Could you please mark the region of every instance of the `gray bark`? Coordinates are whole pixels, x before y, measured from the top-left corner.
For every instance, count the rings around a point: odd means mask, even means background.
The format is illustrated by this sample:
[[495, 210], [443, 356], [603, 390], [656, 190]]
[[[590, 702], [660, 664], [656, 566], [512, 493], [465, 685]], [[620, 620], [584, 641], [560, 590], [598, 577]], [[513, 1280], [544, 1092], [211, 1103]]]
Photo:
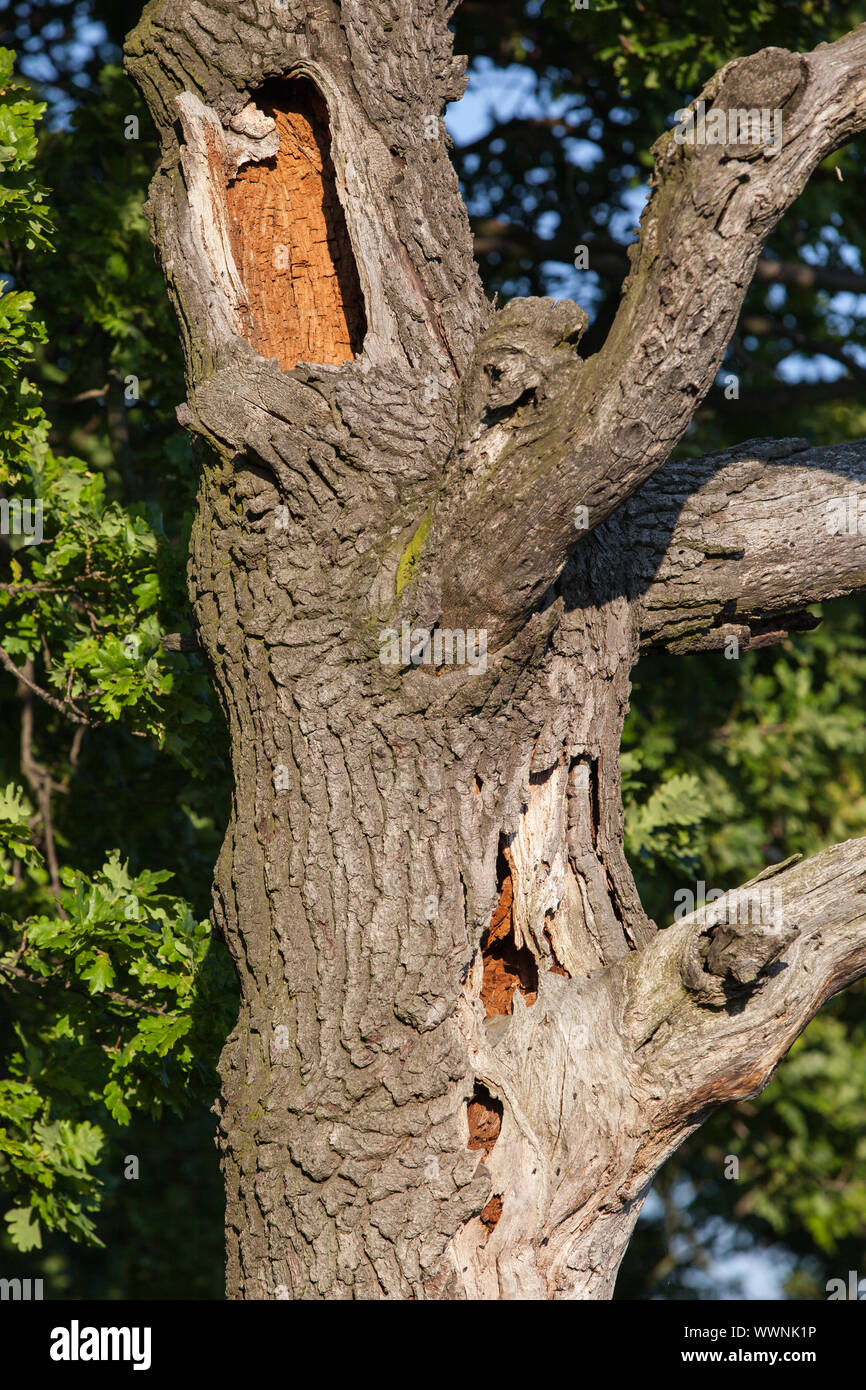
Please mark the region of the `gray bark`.
[[[761, 488], [771, 451], [672, 469], [622, 506], [665, 460], [712, 381], [766, 236], [824, 155], [866, 125], [866, 30], [803, 57], [774, 50], [728, 66], [703, 94], [723, 104], [781, 106], [787, 114], [782, 152], [682, 148], [664, 136], [622, 309], [603, 352], [584, 363], [575, 350], [585, 321], [575, 305], [517, 300], [495, 315], [482, 294], [440, 113], [463, 85], [441, 2], [153, 0], [127, 44], [127, 65], [146, 96], [163, 141], [148, 208], [186, 351], [188, 396], [178, 415], [197, 438], [202, 477], [189, 576], [198, 640], [209, 658], [230, 729], [235, 787], [232, 817], [215, 873], [214, 922], [230, 944], [241, 984], [240, 1015], [221, 1059], [220, 1143], [227, 1190], [228, 1295], [233, 1298], [605, 1298], [657, 1166], [716, 1104], [756, 1091], [822, 1001], [865, 970], [866, 927], [857, 888], [862, 845], [843, 846], [781, 876], [790, 905], [784, 926], [739, 912], [657, 933], [643, 911], [623, 852], [618, 748], [640, 641], [711, 645], [732, 614], [751, 635], [765, 618], [861, 585], [859, 546], [811, 547], [792, 569], [778, 549], [759, 580], [760, 552], [783, 493]], [[365, 335], [348, 360], [322, 364], [291, 361], [295, 313], [324, 313], [325, 296], [302, 307], [321, 241], [287, 267], [266, 231], [285, 210], [273, 187], [314, 188], [306, 210], [342, 207], [327, 229], [329, 306], [361, 289]], [[382, 633], [417, 628], [486, 630], [490, 650], [474, 664], [383, 664]], [[803, 502], [789, 533], [804, 536], [821, 506], [815, 479], [848, 487], [856, 452], [802, 457], [789, 447]], [[291, 169], [261, 84], [287, 74], [313, 82], [327, 105], [327, 131], [293, 86]], [[263, 359], [251, 339], [283, 344], [288, 360]], [[348, 342], [352, 328], [331, 324], [321, 341]]]
[[815, 625], [807, 607], [866, 587], [866, 443], [859, 441], [812, 449], [805, 439], [749, 441], [719, 456], [667, 464], [617, 515], [616, 521], [633, 563], [640, 590], [641, 642], [677, 652], [721, 648], [734, 636], [741, 650], [782, 640], [788, 631]]

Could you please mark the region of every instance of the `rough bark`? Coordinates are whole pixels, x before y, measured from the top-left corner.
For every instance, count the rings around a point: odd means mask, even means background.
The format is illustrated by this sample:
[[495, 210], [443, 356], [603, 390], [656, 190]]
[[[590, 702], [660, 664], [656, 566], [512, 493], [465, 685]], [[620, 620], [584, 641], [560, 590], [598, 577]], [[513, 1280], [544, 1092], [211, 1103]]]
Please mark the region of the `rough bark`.
[[781, 640], [790, 631], [812, 626], [818, 621], [805, 610], [811, 605], [866, 587], [866, 441], [812, 449], [805, 439], [749, 441], [722, 455], [667, 464], [616, 516], [640, 586], [641, 644], [663, 646], [673, 652], [722, 648], [733, 636], [743, 650]]
[[[866, 127], [866, 28], [864, 24], [840, 41], [803, 56], [772, 48], [729, 64], [708, 83], [698, 99], [714, 110], [762, 109], [781, 112], [781, 147], [775, 154], [760, 146], [679, 144], [671, 130], [656, 141], [652, 193], [643, 213], [620, 308], [602, 350], [583, 364], [574, 351], [585, 321], [576, 307], [569, 325], [563, 303], [551, 312], [546, 301], [519, 300], [504, 308], [479, 351], [480, 369], [494, 387], [492, 420], [482, 389], [449, 467], [430, 548], [432, 598], [423, 605], [445, 625], [489, 620], [494, 645], [518, 630], [528, 603], [538, 603], [560, 571], [573, 540], [575, 504], [586, 506], [590, 528], [600, 523], [669, 457], [715, 378], [766, 239], [823, 158]], [[552, 350], [551, 360], [538, 367], [543, 342]], [[522, 520], [514, 531], [515, 506]]]
[[[575, 350], [586, 320], [574, 304], [518, 300], [494, 315], [480, 288], [440, 113], [463, 86], [443, 5], [431, 0], [153, 2], [127, 42], [127, 64], [146, 95], [163, 142], [148, 207], [187, 354], [188, 399], [178, 413], [197, 438], [202, 477], [189, 576], [199, 644], [208, 655], [230, 728], [235, 787], [232, 817], [216, 870], [214, 922], [230, 944], [242, 988], [239, 1019], [221, 1059], [220, 1143], [227, 1188], [228, 1291], [231, 1298], [605, 1298], [656, 1167], [713, 1106], [758, 1088], [821, 1001], [865, 969], [866, 926], [856, 894], [862, 846], [845, 846], [785, 875], [795, 932], [740, 915], [658, 933], [643, 911], [623, 852], [618, 747], [640, 640], [712, 642], [733, 614], [743, 626], [861, 583], [859, 547], [843, 543], [794, 574], [775, 550], [768, 584], [757, 575], [779, 490], [761, 488], [771, 452], [668, 470], [648, 500], [621, 505], [664, 461], [712, 380], [765, 237], [822, 156], [862, 126], [864, 32], [808, 56], [771, 52], [726, 67], [704, 94], [723, 103], [782, 105], [789, 117], [781, 154], [657, 145], [656, 183], [620, 316], [602, 353], [584, 363]], [[858, 466], [853, 452], [800, 459], [790, 443], [782, 466], [797, 474], [804, 534], [819, 507], [803, 474], [846, 484]], [[412, 661], [399, 651], [403, 622], [432, 642], [487, 637], [468, 660]], [[396, 663], [380, 659], [397, 633]]]

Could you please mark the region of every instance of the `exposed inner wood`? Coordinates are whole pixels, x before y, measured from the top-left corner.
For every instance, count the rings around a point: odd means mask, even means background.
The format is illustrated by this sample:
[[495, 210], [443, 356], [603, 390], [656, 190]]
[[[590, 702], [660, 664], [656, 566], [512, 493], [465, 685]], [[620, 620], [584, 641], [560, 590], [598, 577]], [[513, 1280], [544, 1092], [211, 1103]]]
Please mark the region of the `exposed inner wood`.
[[544, 936], [550, 948], [551, 956], [551, 961], [550, 968], [551, 972], [565, 977], [570, 978], [568, 970], [561, 964], [556, 955], [549, 927], [545, 926], [544, 931]]
[[502, 1213], [503, 1207], [503, 1199], [501, 1195], [495, 1193], [490, 1199], [480, 1214], [479, 1220], [486, 1227], [488, 1240]]
[[300, 360], [335, 365], [352, 359], [361, 349], [366, 328], [363, 299], [331, 161], [328, 114], [324, 99], [308, 78], [272, 79], [260, 88], [254, 100], [260, 109], [275, 120], [280, 139], [279, 151], [273, 158], [242, 166], [227, 188], [229, 227], [234, 259], [249, 302], [246, 337], [264, 358], [276, 358], [283, 370], [291, 370]]
[[482, 938], [483, 978], [480, 994], [487, 1016], [510, 1014], [513, 1008], [513, 994], [519, 987], [528, 1005], [535, 1003], [538, 986], [538, 969], [532, 952], [525, 946], [518, 948], [514, 936], [513, 909], [513, 884], [510, 865], [502, 854], [499, 863], [500, 898], [489, 925]]
[[502, 1102], [492, 1096], [486, 1087], [480, 1083], [476, 1083], [472, 1097], [468, 1104], [469, 1141], [468, 1148], [475, 1150], [483, 1150], [485, 1158], [490, 1154], [500, 1133], [503, 1111]]

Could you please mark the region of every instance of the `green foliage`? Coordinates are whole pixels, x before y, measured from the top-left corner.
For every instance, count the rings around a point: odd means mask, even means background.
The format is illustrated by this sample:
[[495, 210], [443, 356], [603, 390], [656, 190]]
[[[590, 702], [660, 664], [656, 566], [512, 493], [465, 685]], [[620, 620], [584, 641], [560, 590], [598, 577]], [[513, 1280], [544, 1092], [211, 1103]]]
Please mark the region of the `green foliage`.
[[[631, 713], [624, 732], [623, 759], [628, 851], [635, 856], [635, 873], [648, 907], [663, 925], [670, 920], [674, 890], [681, 886], [684, 867], [718, 888], [734, 887], [766, 866], [795, 854], [811, 855], [830, 843], [866, 833], [866, 780], [862, 771], [866, 739], [860, 693], [866, 680], [866, 648], [862, 607], [856, 599], [834, 602], [817, 631], [787, 639], [780, 647], [727, 660], [721, 652], [685, 657], [649, 655], [636, 668]], [[654, 825], [652, 808], [671, 782], [689, 795], [679, 813], [694, 816], [689, 836], [692, 866], [684, 866], [680, 854], [672, 853], [670, 829]]]
[[[768, 865], [796, 853], [811, 855], [828, 844], [866, 833], [862, 691], [866, 677], [866, 623], [861, 603], [852, 598], [829, 605], [818, 630], [788, 639], [780, 647], [727, 660], [719, 653], [681, 657], [647, 655], [636, 668], [632, 706], [623, 737], [626, 844], [645, 906], [663, 926], [671, 921], [676, 890], [704, 880], [708, 887], [734, 888]], [[780, 1239], [804, 1261], [790, 1277], [790, 1289], [808, 1297], [822, 1296], [825, 1273], [862, 1264], [862, 1234], [866, 1212], [866, 1021], [862, 983], [823, 1009], [796, 1044], [767, 1091], [754, 1100], [721, 1110], [667, 1165], [661, 1188], [669, 1193], [686, 1177], [696, 1186], [685, 1223], [684, 1248], [699, 1252], [699, 1233], [721, 1215], [752, 1240]], [[665, 819], [666, 792], [671, 786], [688, 789], [681, 814], [695, 816], [685, 855]], [[679, 1278], [694, 1296], [688, 1263], [672, 1274], [666, 1244], [656, 1264], [667, 1297]], [[623, 1296], [639, 1296], [630, 1284], [633, 1265], [652, 1244], [652, 1234], [640, 1229], [623, 1270]], [[723, 1180], [726, 1155], [740, 1157], [739, 1181]], [[817, 1256], [829, 1262], [824, 1275], [813, 1273]]]
[[[626, 848], [630, 854], [641, 859], [643, 869], [654, 869], [660, 861], [692, 872], [697, 866], [695, 847], [695, 830], [707, 816], [708, 812], [699, 778], [692, 774], [674, 773], [655, 786], [647, 799], [633, 809], [629, 822]], [[640, 750], [636, 748], [622, 758], [625, 786], [627, 777], [632, 777], [642, 764]]]
[[76, 711], [95, 722], [122, 720], [131, 731], [159, 739], [193, 771], [198, 759], [189, 755], [195, 738], [190, 726], [211, 721], [214, 706], [203, 667], [170, 655], [159, 645], [167, 624], [186, 620], [186, 607], [161, 514], [150, 504], [121, 505], [107, 500], [105, 479], [76, 458], [57, 459], [50, 451], [38, 465], [33, 459], [30, 471], [36, 493], [45, 500], [43, 544], [22, 544], [10, 561], [11, 582], [0, 591], [5, 650], [15, 660], [43, 657], [47, 685]]
[[178, 1111], [213, 1094], [213, 1070], [199, 1059], [212, 1054], [229, 1017], [231, 993], [227, 966], [206, 969], [212, 939], [208, 922], [195, 922], [186, 903], [159, 890], [169, 873], [148, 871], [134, 877], [115, 853], [94, 878], [67, 868], [57, 911], [29, 918], [19, 936], [7, 920], [15, 947], [0, 957], [0, 981], [22, 999], [14, 1029], [17, 1045], [6, 1061], [9, 1076], [0, 1083], [0, 1182], [15, 1204], [7, 1215], [12, 1240], [22, 1250], [40, 1245], [42, 1226], [93, 1242], [98, 1240], [91, 1216], [98, 1209], [101, 1184], [94, 1173], [105, 1140], [101, 1125], [77, 1116], [105, 1112], [120, 1125], [127, 1125], [134, 1110], [158, 1117], [166, 1105]]
[[[161, 890], [171, 872], [131, 868], [118, 849], [93, 849], [91, 869], [76, 863], [71, 827], [99, 793], [76, 744], [65, 750], [64, 715], [102, 738], [142, 739], [190, 776], [224, 779], [218, 742], [201, 734], [214, 725], [214, 699], [201, 661], [165, 653], [162, 634], [189, 626], [183, 563], [192, 509], [188, 453], [176, 447], [176, 428], [143, 424], [139, 460], [167, 452], [180, 482], [168, 516], [154, 500], [124, 498], [132, 436], [121, 400], [113, 429], [88, 430], [87, 459], [56, 453], [43, 399], [54, 397], [70, 437], [68, 387], [78, 370], [131, 374], [133, 357], [145, 387], [176, 379], [176, 363], [161, 361], [157, 319], [167, 319], [161, 295], [155, 300], [152, 256], [137, 270], [128, 252], [147, 235], [141, 211], [142, 156], [126, 197], [117, 198], [118, 181], [94, 179], [87, 203], [72, 195], [83, 161], [99, 160], [105, 120], [118, 118], [125, 83], [115, 68], [103, 74], [101, 113], [91, 108], [77, 146], [66, 132], [49, 136], [41, 160], [63, 182], [71, 213], [56, 234], [44, 186], [35, 177], [35, 126], [45, 107], [25, 98], [25, 86], [11, 77], [11, 54], [0, 52], [0, 155], [11, 175], [0, 198], [0, 234], [9, 282], [36, 284], [40, 303], [64, 303], [68, 317], [50, 337], [60, 362], [47, 361], [48, 334], [35, 315], [33, 290], [7, 289], [0, 302], [0, 484], [8, 496], [42, 501], [42, 536], [4, 536], [8, 574], [0, 589], [3, 651], [54, 704], [22, 686], [16, 698], [22, 702], [20, 761], [32, 793], [11, 781], [0, 795], [0, 977], [12, 1005], [4, 1031], [4, 1074], [0, 1080], [0, 1184], [11, 1205], [5, 1216], [9, 1239], [20, 1252], [38, 1249], [53, 1232], [93, 1245], [106, 1178], [100, 1166], [134, 1116], [159, 1118], [167, 1107], [178, 1114], [211, 1101], [216, 1085], [213, 1061], [231, 1023], [234, 985], [226, 956], [187, 900]], [[51, 797], [71, 797], [68, 816], [51, 811]], [[182, 813], [206, 830], [188, 798]], [[72, 859], [49, 864], [48, 846]], [[115, 158], [129, 172], [126, 149]]]
[[31, 823], [33, 809], [28, 801], [22, 788], [11, 784], [0, 790], [0, 887], [13, 888], [17, 880], [16, 870], [20, 872], [25, 869], [30, 873], [38, 874], [41, 864], [41, 857], [35, 845]]
[[[189, 727], [212, 718], [213, 697], [202, 666], [170, 657], [160, 646], [161, 633], [187, 621], [183, 576], [171, 546], [183, 546], [190, 526], [190, 511], [175, 515], [173, 535], [153, 503], [126, 504], [107, 500], [105, 477], [74, 457], [57, 457], [47, 443], [49, 428], [36, 387], [22, 377], [16, 390], [2, 393], [0, 483], [24, 490], [24, 498], [40, 498], [44, 509], [44, 538], [40, 545], [19, 537], [10, 563], [11, 581], [0, 590], [4, 648], [11, 657], [43, 658], [48, 686], [91, 721], [123, 720], [132, 731], [161, 739], [193, 771], [199, 761], [188, 756], [195, 739]], [[104, 236], [98, 254], [63, 258], [64, 294], [72, 293], [87, 322], [114, 336], [107, 365], [120, 358], [130, 342], [140, 350], [148, 338], [148, 316], [130, 312], [128, 296], [138, 297], [144, 286], [126, 273], [129, 242], [146, 234], [138, 199], [118, 200], [111, 185], [96, 202], [96, 219], [118, 248], [106, 257]], [[0, 109], [13, 114], [3, 129], [14, 153], [10, 166], [19, 174], [18, 201], [0, 201], [0, 237], [19, 249], [51, 251], [45, 192], [31, 174], [35, 151], [34, 124], [44, 107], [26, 100]], [[0, 340], [0, 371], [17, 376], [35, 360], [37, 344], [45, 341], [45, 327], [31, 318], [33, 295], [9, 292], [0, 302], [7, 331]], [[103, 76], [108, 116], [124, 128], [115, 92], [120, 75], [112, 68]], [[71, 217], [64, 236], [84, 236], [76, 217], [95, 220], [92, 197]], [[11, 68], [11, 53], [0, 49], [0, 77]], [[46, 291], [57, 288], [43, 271]], [[7, 98], [22, 85], [10, 82]]]
[[[32, 171], [36, 152], [36, 126], [46, 107], [30, 99], [26, 85], [13, 78], [13, 53], [0, 47], [0, 237], [0, 243], [28, 250], [50, 250], [53, 226], [44, 190]], [[0, 297], [0, 463], [14, 479], [30, 457], [44, 449], [46, 429], [37, 394], [21, 372], [34, 355], [36, 345], [45, 341], [44, 325], [32, 317], [33, 294], [9, 289], [7, 282]]]
[[31, 250], [38, 246], [48, 249], [50, 245], [51, 218], [45, 202], [46, 190], [32, 177], [37, 147], [36, 125], [45, 113], [45, 104], [31, 99], [28, 86], [13, 77], [14, 55], [9, 49], [0, 49], [0, 165], [4, 182], [0, 190], [0, 225], [3, 235]]
[[[733, 58], [782, 41], [787, 49], [811, 48], [831, 31], [846, 33], [857, 21], [858, 6], [829, 0], [737, 0], [722, 7], [704, 4], [697, 0], [656, 0], [650, 7], [641, 0], [591, 0], [592, 9], [608, 23], [595, 32], [601, 36], [598, 60], [612, 69], [627, 94], [657, 90], [673, 81], [694, 95], [708, 74]], [[566, 0], [565, 9], [575, 9], [570, 0]]]
[[861, 1238], [866, 1225], [866, 1135], [863, 1128], [864, 1077], [866, 1073], [866, 1030], [847, 1028], [842, 1018], [824, 1013], [815, 1020], [807, 1034], [796, 1042], [785, 1065], [784, 1081], [777, 1080], [751, 1109], [745, 1136], [732, 1138], [731, 1152], [741, 1154], [741, 1181], [746, 1190], [740, 1202], [740, 1215], [749, 1215], [767, 1224], [777, 1236], [784, 1235], [794, 1213], [820, 1249], [832, 1255], [847, 1238]]
[[[109, 493], [131, 500], [140, 493], [161, 504], [169, 535], [186, 557], [182, 520], [192, 507], [195, 480], [187, 435], [177, 425], [173, 409], [185, 392], [176, 330], [142, 206], [158, 151], [146, 110], [118, 65], [110, 64], [99, 73], [98, 82], [76, 113], [73, 127], [43, 132], [38, 162], [56, 205], [64, 209], [54, 239], [56, 255], [30, 257], [25, 268], [39, 304], [51, 305], [51, 348], [39, 358], [40, 383], [55, 431], [65, 442], [65, 451], [85, 459], [90, 468], [105, 473]], [[128, 116], [139, 122], [139, 139], [128, 138]], [[87, 188], [86, 200], [79, 195], [83, 183]]]

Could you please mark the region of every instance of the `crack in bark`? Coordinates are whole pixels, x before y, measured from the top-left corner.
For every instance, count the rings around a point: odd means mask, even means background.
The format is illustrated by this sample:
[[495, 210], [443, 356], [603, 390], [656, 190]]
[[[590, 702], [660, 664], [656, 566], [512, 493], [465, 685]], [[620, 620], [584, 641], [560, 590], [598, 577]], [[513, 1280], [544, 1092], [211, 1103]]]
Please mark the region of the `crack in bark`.
[[497, 867], [498, 902], [480, 945], [483, 964], [483, 977], [480, 996], [487, 1017], [512, 1014], [514, 990], [519, 989], [528, 1006], [536, 1001], [538, 985], [538, 966], [531, 950], [526, 945], [518, 947], [514, 936], [512, 871], [505, 848], [500, 848]]

